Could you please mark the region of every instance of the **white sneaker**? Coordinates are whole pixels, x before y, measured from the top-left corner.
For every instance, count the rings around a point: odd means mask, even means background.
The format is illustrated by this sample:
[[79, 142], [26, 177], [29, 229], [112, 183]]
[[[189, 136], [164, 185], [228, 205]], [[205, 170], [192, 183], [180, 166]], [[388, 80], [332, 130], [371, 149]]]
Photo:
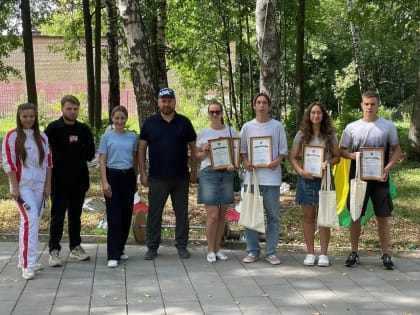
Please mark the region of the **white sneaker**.
[[207, 261], [210, 263], [215, 263], [217, 259], [216, 258], [216, 254], [213, 252], [209, 252], [207, 255]]
[[320, 255], [318, 261], [318, 266], [323, 267], [328, 267], [330, 264], [328, 256], [324, 255]]
[[217, 259], [224, 261], [228, 260], [229, 259], [228, 256], [227, 256], [222, 252], [219, 250], [219, 251], [215, 253], [217, 254], [215, 254]]
[[121, 260], [128, 260], [129, 258], [129, 256], [123, 253], [120, 257]]
[[30, 280], [35, 278], [35, 274], [32, 268], [22, 268], [22, 277], [27, 280]]
[[[43, 265], [39, 263], [36, 263], [34, 267], [32, 267], [33, 271], [39, 271], [43, 269]], [[23, 264], [19, 263], [18, 263], [17, 267], [18, 269], [22, 269], [23, 268]]]
[[108, 260], [107, 266], [110, 268], [114, 268], [118, 266], [118, 261], [116, 260]]
[[314, 266], [315, 264], [315, 262], [316, 256], [312, 254], [307, 254], [304, 261], [304, 265], [307, 266]]
[[71, 251], [69, 257], [77, 260], [82, 261], [89, 260], [90, 258], [90, 256], [86, 254], [85, 250], [79, 245], [78, 245]]
[[50, 252], [49, 259], [49, 266], [54, 267], [62, 266], [62, 262], [59, 256], [59, 251], [55, 249]]

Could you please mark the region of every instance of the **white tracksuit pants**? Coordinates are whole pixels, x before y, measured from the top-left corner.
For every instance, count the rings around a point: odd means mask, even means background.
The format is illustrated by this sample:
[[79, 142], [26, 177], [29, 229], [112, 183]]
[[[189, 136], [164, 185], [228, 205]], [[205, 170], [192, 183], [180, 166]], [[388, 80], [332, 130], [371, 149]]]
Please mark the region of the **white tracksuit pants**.
[[43, 212], [43, 190], [30, 189], [21, 187], [20, 190], [20, 196], [30, 207], [29, 211], [24, 209], [23, 204], [16, 202], [20, 215], [19, 244], [19, 263], [25, 268], [32, 268], [36, 265], [37, 259], [38, 236], [39, 228], [39, 222]]

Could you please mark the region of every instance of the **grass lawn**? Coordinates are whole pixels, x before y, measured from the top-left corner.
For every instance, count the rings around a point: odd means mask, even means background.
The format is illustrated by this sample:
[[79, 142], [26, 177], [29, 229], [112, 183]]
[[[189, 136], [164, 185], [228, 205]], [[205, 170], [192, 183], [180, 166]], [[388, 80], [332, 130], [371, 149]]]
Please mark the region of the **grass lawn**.
[[[397, 197], [394, 201], [394, 216], [390, 219], [391, 227], [391, 245], [394, 250], [403, 251], [415, 249], [420, 249], [420, 213], [418, 189], [420, 185], [420, 165], [414, 163], [404, 162], [397, 165], [394, 169], [393, 174], [398, 193]], [[301, 209], [294, 204], [294, 190], [281, 197], [281, 209], [280, 218], [281, 222], [280, 233], [280, 242], [300, 249], [304, 248], [304, 242], [301, 223], [302, 219]], [[19, 215], [13, 203], [8, 197], [8, 187], [6, 174], [1, 170], [0, 175], [0, 236], [18, 233]], [[96, 228], [104, 213], [84, 211], [82, 217], [82, 233], [86, 235], [105, 235], [106, 231]], [[360, 246], [366, 250], [374, 250], [379, 248], [379, 244], [376, 227], [376, 221], [372, 218], [362, 230]], [[196, 204], [196, 187], [192, 187], [190, 197], [190, 225], [203, 226], [205, 221], [205, 210]], [[347, 228], [341, 228], [332, 232], [330, 244], [330, 250], [338, 250], [349, 247], [349, 233]], [[101, 198], [100, 178], [98, 169], [91, 169], [91, 188], [86, 196]], [[40, 230], [40, 234], [48, 234], [49, 224], [49, 211], [45, 211]], [[191, 231], [191, 239], [204, 239], [204, 232], [201, 230]], [[165, 211], [164, 222], [173, 224], [172, 211]], [[173, 230], [163, 230], [163, 237], [173, 238]], [[230, 227], [234, 230], [240, 230], [236, 223], [232, 223]]]

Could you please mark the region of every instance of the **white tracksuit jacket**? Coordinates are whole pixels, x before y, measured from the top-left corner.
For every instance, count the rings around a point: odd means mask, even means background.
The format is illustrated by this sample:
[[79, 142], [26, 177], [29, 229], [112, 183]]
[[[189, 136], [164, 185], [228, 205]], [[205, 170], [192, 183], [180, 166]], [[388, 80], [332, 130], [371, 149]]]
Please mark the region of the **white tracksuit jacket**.
[[3, 167], [6, 173], [15, 172], [19, 187], [19, 196], [30, 206], [30, 210], [25, 210], [22, 203], [16, 202], [17, 207], [20, 213], [19, 248], [19, 262], [25, 268], [32, 268], [36, 265], [37, 259], [38, 234], [39, 228], [39, 221], [42, 216], [44, 199], [44, 189], [46, 178], [46, 169], [52, 167], [52, 158], [47, 136], [41, 132], [41, 137], [45, 153], [45, 157], [41, 168], [39, 164], [39, 152], [34, 138], [32, 129], [24, 129], [26, 135], [25, 146], [27, 157], [24, 165], [18, 156], [16, 147], [17, 141], [17, 133], [15, 128], [7, 133], [3, 141], [2, 148], [2, 153]]

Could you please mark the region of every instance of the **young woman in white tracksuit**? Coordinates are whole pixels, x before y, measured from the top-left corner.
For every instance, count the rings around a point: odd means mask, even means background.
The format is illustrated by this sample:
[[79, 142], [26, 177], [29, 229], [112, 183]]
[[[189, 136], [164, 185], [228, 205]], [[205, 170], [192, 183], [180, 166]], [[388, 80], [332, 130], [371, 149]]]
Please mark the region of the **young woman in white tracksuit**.
[[37, 251], [38, 241], [39, 221], [42, 215], [44, 199], [50, 195], [51, 189], [51, 174], [52, 160], [47, 137], [44, 133], [40, 132], [39, 128], [36, 105], [25, 103], [18, 106], [17, 115], [16, 120], [17, 124], [16, 128], [8, 132], [3, 140], [2, 151], [3, 167], [8, 176], [10, 185], [10, 195], [15, 201], [20, 214], [19, 247], [19, 264], [22, 268], [22, 277], [25, 279], [33, 279], [35, 276], [34, 271], [42, 268], [37, 262]]

